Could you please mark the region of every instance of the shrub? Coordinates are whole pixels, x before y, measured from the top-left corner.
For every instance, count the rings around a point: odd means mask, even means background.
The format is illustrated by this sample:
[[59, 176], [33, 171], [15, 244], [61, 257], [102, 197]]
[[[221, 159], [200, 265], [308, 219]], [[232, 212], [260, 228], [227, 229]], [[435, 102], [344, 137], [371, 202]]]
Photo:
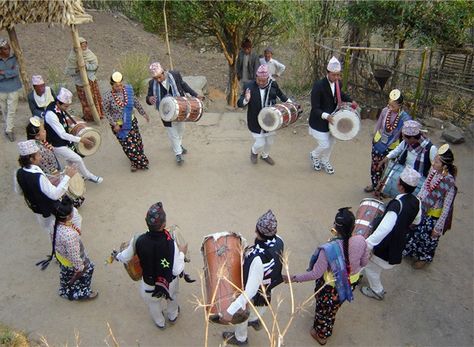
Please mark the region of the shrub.
[[121, 58], [120, 63], [120, 72], [123, 74], [125, 82], [129, 83], [132, 87], [136, 96], [142, 95], [145, 90], [146, 86], [146, 79], [149, 77], [148, 68], [150, 57], [143, 53], [128, 53]]

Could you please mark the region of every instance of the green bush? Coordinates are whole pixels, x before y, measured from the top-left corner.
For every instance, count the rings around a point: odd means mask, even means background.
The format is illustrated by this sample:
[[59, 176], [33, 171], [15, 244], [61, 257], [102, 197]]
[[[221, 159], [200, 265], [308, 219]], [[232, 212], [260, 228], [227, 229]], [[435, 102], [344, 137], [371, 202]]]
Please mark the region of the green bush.
[[133, 89], [136, 96], [140, 96], [144, 93], [146, 86], [146, 80], [149, 76], [148, 68], [149, 64], [150, 57], [143, 53], [128, 53], [121, 58], [120, 63], [120, 71], [124, 77], [124, 81], [132, 86]]
[[55, 66], [49, 66], [47, 70], [47, 83], [48, 85], [57, 96], [58, 93], [60, 88], [65, 87], [67, 85], [64, 79], [65, 76], [61, 70]]

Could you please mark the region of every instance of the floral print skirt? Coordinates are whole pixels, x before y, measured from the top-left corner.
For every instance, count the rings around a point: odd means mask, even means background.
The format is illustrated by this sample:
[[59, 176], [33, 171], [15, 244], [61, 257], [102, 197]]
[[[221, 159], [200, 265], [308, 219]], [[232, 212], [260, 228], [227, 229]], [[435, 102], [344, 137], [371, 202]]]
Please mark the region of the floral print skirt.
[[131, 162], [131, 166], [138, 169], [148, 169], [149, 162], [148, 159], [144, 153], [144, 148], [141, 135], [139, 131], [138, 125], [138, 121], [134, 118], [132, 121], [132, 127], [127, 136], [123, 139], [121, 139], [115, 134], [125, 154]]
[[75, 281], [71, 286], [68, 283], [74, 275], [75, 272], [73, 267], [67, 267], [60, 264], [60, 281], [59, 294], [60, 296], [69, 300], [76, 300], [85, 299], [89, 297], [92, 291], [91, 288], [91, 283], [92, 277], [94, 270], [94, 265], [91, 261], [85, 269], [81, 277]]
[[403, 252], [403, 256], [410, 256], [415, 258], [420, 261], [432, 262], [437, 247], [439, 242], [439, 238], [435, 239], [431, 239], [431, 234], [437, 221], [437, 218], [430, 216], [424, 215], [421, 222], [416, 228], [410, 230], [407, 235], [407, 242], [405, 248]]
[[[319, 337], [325, 339], [331, 336], [333, 328], [335, 322], [336, 314], [342, 303], [339, 300], [338, 292], [334, 286], [326, 285], [317, 293], [315, 293], [316, 304], [315, 309], [315, 313], [313, 327], [316, 331]], [[317, 292], [324, 284], [324, 280], [320, 278], [316, 281], [315, 292]]]

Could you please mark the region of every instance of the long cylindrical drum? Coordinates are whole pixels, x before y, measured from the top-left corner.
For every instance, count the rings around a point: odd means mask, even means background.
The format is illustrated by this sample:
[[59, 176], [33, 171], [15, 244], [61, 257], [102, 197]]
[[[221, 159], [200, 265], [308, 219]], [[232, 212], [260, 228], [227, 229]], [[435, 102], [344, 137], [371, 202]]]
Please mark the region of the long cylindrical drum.
[[[124, 267], [130, 277], [133, 281], [138, 281], [142, 278], [143, 272], [138, 255], [137, 255], [135, 250], [134, 249], [134, 254], [130, 261], [128, 263], [124, 264]], [[127, 248], [129, 246], [129, 242], [123, 242], [120, 247], [120, 252]], [[136, 241], [137, 236], [136, 235], [132, 241], [134, 244]]]
[[[206, 236], [203, 241], [201, 251], [203, 256], [205, 280], [207, 309], [210, 315], [221, 316], [240, 293], [238, 289], [243, 290], [242, 267], [242, 254], [245, 240], [238, 234], [230, 232], [221, 232]], [[235, 287], [225, 280], [228, 279]], [[219, 320], [214, 320], [211, 316], [212, 321], [217, 322]]]
[[367, 198], [362, 200], [356, 214], [355, 226], [354, 228], [353, 235], [362, 235], [366, 238], [372, 234], [374, 230], [374, 221], [382, 216], [385, 210], [385, 206], [383, 202], [373, 198]]
[[258, 115], [258, 122], [261, 128], [266, 131], [274, 131], [287, 126], [295, 122], [301, 116], [302, 112], [301, 106], [295, 103], [290, 102], [286, 102], [263, 108]]
[[[388, 197], [395, 198], [399, 193], [397, 186], [400, 176], [403, 171], [405, 166], [398, 163], [394, 163], [387, 165], [387, 166], [384, 172], [384, 177], [386, 177], [385, 183], [381, 192]], [[413, 193], [414, 195], [418, 194], [422, 187], [426, 178], [422, 176], [419, 180], [418, 184]]]
[[167, 96], [161, 100], [159, 110], [161, 118], [165, 121], [172, 122], [197, 122], [201, 117], [203, 113], [203, 106], [202, 102], [199, 98], [195, 97], [184, 97], [180, 96], [176, 97]]
[[329, 129], [332, 135], [337, 139], [345, 141], [353, 139], [358, 133], [360, 129], [360, 107], [352, 108], [352, 104], [346, 102], [341, 104], [339, 108], [333, 115], [333, 122], [329, 124]]
[[91, 148], [86, 148], [82, 142], [76, 144], [76, 150], [80, 155], [85, 156], [89, 156], [95, 154], [99, 148], [101, 144], [101, 136], [100, 131], [92, 127], [88, 126], [86, 122], [83, 121], [76, 117], [72, 117], [74, 121], [69, 118], [66, 119], [69, 129], [69, 133], [75, 136], [88, 138], [92, 140], [94, 144]]

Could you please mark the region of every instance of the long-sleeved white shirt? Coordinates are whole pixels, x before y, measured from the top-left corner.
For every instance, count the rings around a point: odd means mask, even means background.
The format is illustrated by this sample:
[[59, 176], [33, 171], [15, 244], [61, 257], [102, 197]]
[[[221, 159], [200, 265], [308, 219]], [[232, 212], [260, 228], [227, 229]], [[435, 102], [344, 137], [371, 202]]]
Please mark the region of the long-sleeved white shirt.
[[264, 275], [264, 267], [260, 257], [256, 256], [253, 260], [249, 268], [249, 272], [247, 281], [244, 292], [240, 294], [228, 308], [227, 311], [230, 315], [234, 315], [239, 309], [245, 309], [246, 305], [248, 301], [247, 298], [250, 300], [257, 294], [259, 288], [263, 281]]
[[[366, 240], [368, 247], [371, 250], [381, 242], [393, 229], [396, 223], [398, 215], [393, 211], [388, 211], [384, 217], [377, 228]], [[422, 216], [421, 208], [421, 204], [419, 200], [419, 209], [417, 215], [412, 223], [416, 225], [421, 222], [421, 214]], [[395, 199], [399, 200], [404, 194], [399, 194]]]
[[270, 75], [270, 77], [274, 77], [276, 76], [278, 77], [282, 75], [286, 68], [286, 66], [275, 59], [272, 58], [268, 61], [265, 60], [265, 58], [260, 58], [260, 65], [267, 65]]
[[[398, 158], [402, 153], [405, 147], [405, 141], [402, 141], [398, 146], [387, 154], [387, 158], [391, 159]], [[409, 167], [413, 168], [416, 160], [417, 156], [413, 151], [408, 150], [405, 166], [409, 166]], [[430, 149], [429, 158], [432, 163], [437, 153], [437, 149], [435, 145], [432, 145]]]
[[[32, 165], [28, 168], [22, 168], [26, 171], [32, 173], [39, 173], [41, 174], [39, 182], [41, 191], [49, 198], [52, 200], [58, 200], [64, 195], [68, 188], [70, 177], [66, 175], [62, 178], [58, 186], [54, 186], [49, 180], [42, 170], [37, 165]], [[15, 192], [19, 194], [23, 194], [20, 186], [17, 180], [17, 175], [15, 170], [14, 179], [14, 188]]]
[[[184, 253], [180, 251], [177, 245], [176, 241], [174, 241], [174, 254], [173, 267], [172, 272], [174, 276], [178, 276], [184, 269], [185, 263], [184, 259], [185, 257]], [[116, 259], [123, 263], [128, 263], [132, 258], [135, 254], [135, 245], [137, 237], [134, 236], [129, 243], [129, 246], [121, 252], [117, 254]]]
[[45, 120], [52, 128], [61, 139], [72, 142], [76, 143], [80, 143], [81, 138], [73, 135], [66, 132], [60, 122], [56, 114], [52, 111], [48, 110], [45, 115]]

